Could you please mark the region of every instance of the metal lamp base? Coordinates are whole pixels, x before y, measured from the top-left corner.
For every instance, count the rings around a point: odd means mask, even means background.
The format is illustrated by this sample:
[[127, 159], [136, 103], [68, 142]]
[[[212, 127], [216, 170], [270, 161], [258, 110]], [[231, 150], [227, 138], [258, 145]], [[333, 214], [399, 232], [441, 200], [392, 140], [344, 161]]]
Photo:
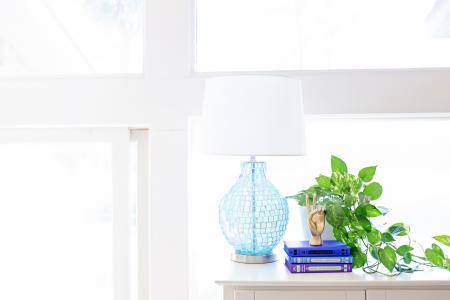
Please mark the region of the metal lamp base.
[[231, 256], [231, 260], [232, 260], [239, 263], [254, 264], [262, 264], [269, 263], [277, 261], [278, 257], [274, 254], [273, 254], [262, 256], [242, 255], [243, 254], [232, 253]]

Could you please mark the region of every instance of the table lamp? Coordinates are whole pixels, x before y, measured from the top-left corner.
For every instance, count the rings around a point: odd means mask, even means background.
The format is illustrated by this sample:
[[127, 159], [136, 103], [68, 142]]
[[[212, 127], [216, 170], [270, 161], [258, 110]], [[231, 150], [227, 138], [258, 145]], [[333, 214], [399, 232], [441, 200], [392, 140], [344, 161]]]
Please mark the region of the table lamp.
[[219, 219], [222, 231], [229, 244], [235, 249], [231, 256], [232, 260], [244, 263], [269, 263], [277, 259], [272, 251], [283, 237], [288, 221], [288, 207], [286, 199], [265, 177], [265, 162], [256, 161], [255, 156], [279, 156], [304, 155], [304, 117], [300, 81], [282, 76], [260, 75], [248, 75], [244, 76], [223, 76], [206, 79], [203, 110], [205, 150], [208, 154], [242, 156], [249, 156], [251, 160], [241, 163], [241, 173], [237, 181], [220, 202]]

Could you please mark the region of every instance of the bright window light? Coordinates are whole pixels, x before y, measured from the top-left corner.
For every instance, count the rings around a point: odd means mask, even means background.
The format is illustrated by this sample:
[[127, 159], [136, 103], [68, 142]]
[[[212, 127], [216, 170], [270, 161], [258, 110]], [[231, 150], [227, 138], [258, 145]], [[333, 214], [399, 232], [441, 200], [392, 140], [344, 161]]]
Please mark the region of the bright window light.
[[143, 10], [144, 0], [39, 0], [17, 0], [15, 1], [0, 1], [0, 76], [42, 76], [65, 75], [131, 74], [142, 72], [143, 40]]
[[[1, 299], [17, 300], [34, 299], [58, 300], [62, 299], [75, 300], [83, 299], [92, 300], [136, 299], [137, 274], [136, 251], [136, 193], [132, 190], [127, 200], [127, 184], [132, 186], [137, 177], [126, 175], [128, 160], [134, 161], [135, 151], [132, 146], [129, 152], [128, 129], [100, 131], [87, 129], [77, 130], [43, 130], [1, 129], [0, 134], [0, 265]], [[135, 173], [135, 164], [131, 164], [130, 172]]]
[[441, 0], [377, 0], [346, 0], [340, 1], [322, 0], [197, 0], [197, 57], [196, 70], [202, 72], [230, 71], [287, 70], [385, 69], [410, 68], [431, 68], [450, 67], [450, 32], [448, 28], [450, 12], [450, 4]]

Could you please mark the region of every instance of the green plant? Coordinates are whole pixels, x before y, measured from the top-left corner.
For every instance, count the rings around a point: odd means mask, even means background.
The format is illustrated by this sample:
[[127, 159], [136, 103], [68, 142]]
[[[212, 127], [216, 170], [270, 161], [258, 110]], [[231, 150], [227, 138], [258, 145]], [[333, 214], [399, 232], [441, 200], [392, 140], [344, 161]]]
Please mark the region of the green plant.
[[[326, 208], [326, 220], [333, 228], [335, 238], [351, 247], [351, 253], [354, 257], [353, 268], [361, 268], [368, 273], [381, 273], [387, 275], [394, 276], [401, 273], [418, 271], [423, 266], [428, 266], [444, 268], [450, 271], [450, 258], [445, 255], [441, 247], [434, 242], [430, 248], [424, 249], [419, 245], [423, 253], [419, 255], [414, 252], [416, 243], [410, 238], [410, 227], [403, 223], [395, 223], [383, 230], [373, 224], [372, 219], [387, 214], [387, 209], [372, 204], [383, 194], [383, 187], [377, 182], [373, 182], [377, 166], [371, 166], [361, 169], [357, 175], [350, 174], [346, 164], [343, 160], [335, 156], [331, 156], [331, 176], [319, 175], [316, 179], [317, 184], [290, 197], [296, 199], [299, 205], [305, 206], [307, 193], [312, 200], [313, 193], [317, 195], [318, 203]], [[450, 236], [446, 235], [434, 236], [436, 241], [450, 247]], [[385, 267], [388, 272], [382, 272], [381, 266]]]

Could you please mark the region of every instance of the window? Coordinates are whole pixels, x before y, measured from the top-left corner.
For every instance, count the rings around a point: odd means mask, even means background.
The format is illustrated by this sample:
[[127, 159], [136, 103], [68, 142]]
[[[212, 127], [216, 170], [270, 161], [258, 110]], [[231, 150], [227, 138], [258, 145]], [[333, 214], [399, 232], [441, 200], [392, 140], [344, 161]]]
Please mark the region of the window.
[[381, 0], [377, 1], [363, 0], [346, 0], [342, 1], [324, 0], [197, 0], [197, 59], [196, 70], [202, 72], [230, 71], [290, 70], [386, 69], [450, 67], [450, 36], [449, 27], [450, 3], [442, 0]]
[[[375, 180], [381, 183], [384, 190], [383, 194], [376, 204], [391, 209], [384, 218], [378, 218], [379, 226], [383, 228], [388, 224], [403, 222], [411, 225], [411, 236], [424, 245], [431, 245], [431, 236], [450, 232], [450, 222], [442, 222], [448, 218], [450, 191], [447, 187], [450, 176], [450, 118], [401, 117], [400, 115], [389, 117], [366, 116], [358, 117], [309, 117], [306, 122], [307, 157], [264, 157], [258, 158], [267, 162], [267, 176], [283, 195], [292, 195], [304, 188], [314, 184], [314, 178], [321, 174], [330, 174], [330, 155], [334, 154], [346, 160], [350, 172], [357, 173], [363, 166], [378, 165]], [[190, 210], [189, 227], [192, 284], [191, 295], [192, 299], [219, 299], [220, 290], [214, 285], [213, 271], [204, 264], [217, 256], [224, 258], [229, 256], [231, 249], [221, 232], [218, 220], [218, 207], [220, 200], [236, 181], [239, 175], [239, 163], [249, 158], [241, 157], [210, 156], [202, 153], [201, 120], [195, 118], [191, 123], [191, 131], [189, 165], [190, 183], [189, 206]], [[290, 219], [285, 239], [298, 241], [302, 236], [299, 206], [294, 201], [289, 199]], [[201, 282], [202, 286], [197, 286], [194, 282]], [[212, 282], [208, 287], [205, 282]]]
[[138, 249], [144, 242], [138, 230], [137, 213], [139, 190], [137, 183], [137, 165], [139, 142], [135, 137], [132, 142], [127, 128], [112, 129], [0, 129], [0, 237], [0, 263], [1, 299], [22, 300], [33, 298], [55, 300], [59, 299], [126, 300], [137, 299], [138, 277]]
[[143, 40], [143, 12], [144, 0], [93, 0], [89, 1], [81, 0], [18, 0], [18, 1], [0, 1], [0, 76], [83, 75], [110, 74], [130, 74], [142, 72]]

